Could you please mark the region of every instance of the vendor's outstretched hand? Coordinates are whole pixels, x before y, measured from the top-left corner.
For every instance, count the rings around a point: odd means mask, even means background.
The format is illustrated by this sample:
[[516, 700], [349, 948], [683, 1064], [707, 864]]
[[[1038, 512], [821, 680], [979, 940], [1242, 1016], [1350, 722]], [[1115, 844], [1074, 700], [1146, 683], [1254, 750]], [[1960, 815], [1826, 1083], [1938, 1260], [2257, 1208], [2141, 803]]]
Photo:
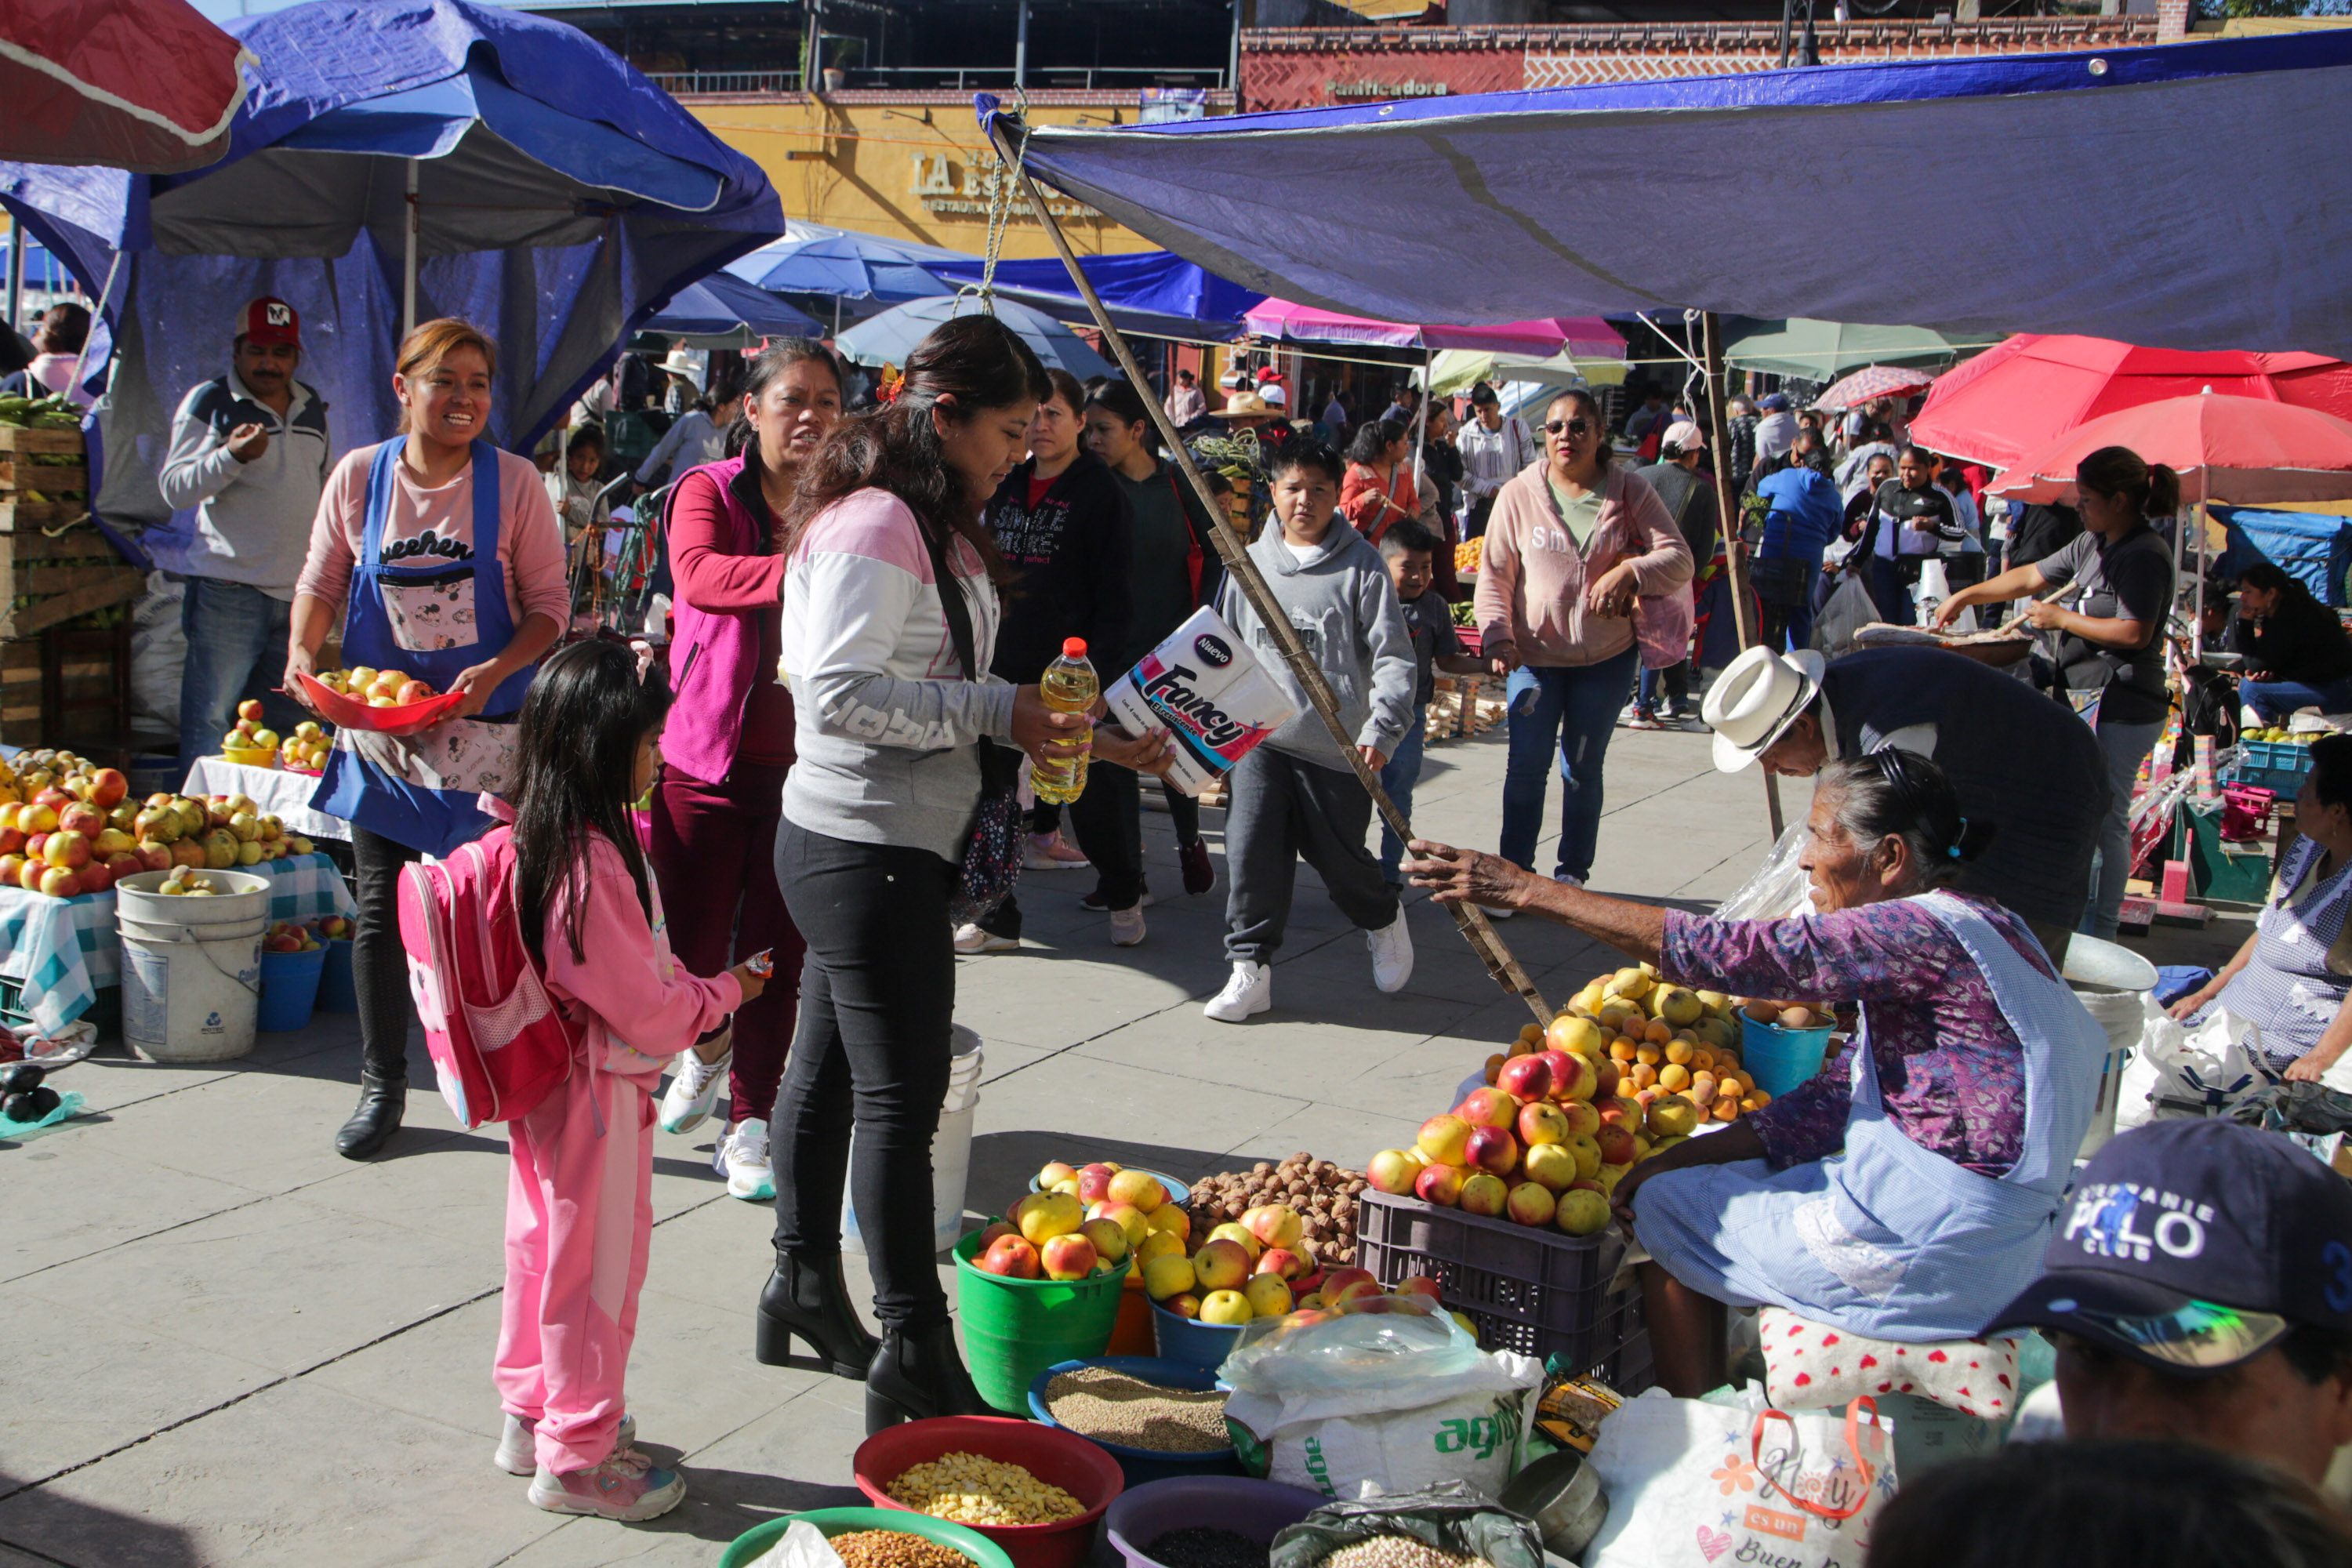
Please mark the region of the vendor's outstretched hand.
[[1434, 901], [1444, 903], [1469, 901], [1486, 906], [1517, 910], [1523, 907], [1527, 891], [1541, 880], [1502, 857], [1414, 838], [1408, 847], [1416, 858], [1402, 866], [1414, 886], [1430, 889]]

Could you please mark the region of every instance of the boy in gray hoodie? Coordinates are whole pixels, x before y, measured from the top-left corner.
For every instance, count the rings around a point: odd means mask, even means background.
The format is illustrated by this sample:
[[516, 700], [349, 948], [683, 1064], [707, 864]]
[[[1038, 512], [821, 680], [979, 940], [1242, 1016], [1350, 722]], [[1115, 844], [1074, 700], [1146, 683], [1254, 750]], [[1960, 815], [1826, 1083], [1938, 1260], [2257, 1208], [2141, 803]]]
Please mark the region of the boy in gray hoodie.
[[[1290, 906], [1297, 859], [1303, 857], [1320, 875], [1336, 907], [1368, 935], [1376, 984], [1382, 993], [1400, 990], [1410, 977], [1414, 955], [1398, 898], [1365, 846], [1372, 803], [1234, 577], [1227, 577], [1216, 607], [1300, 710], [1236, 764], [1230, 776], [1225, 843], [1229, 879], [1227, 954], [1234, 974], [1203, 1011], [1212, 1019], [1237, 1023], [1271, 1007], [1270, 958], [1281, 943]], [[1413, 723], [1415, 655], [1395, 588], [1379, 552], [1337, 513], [1344, 465], [1332, 448], [1310, 438], [1293, 438], [1279, 447], [1269, 475], [1275, 519], [1250, 547], [1250, 555], [1337, 697], [1340, 719], [1376, 774]]]

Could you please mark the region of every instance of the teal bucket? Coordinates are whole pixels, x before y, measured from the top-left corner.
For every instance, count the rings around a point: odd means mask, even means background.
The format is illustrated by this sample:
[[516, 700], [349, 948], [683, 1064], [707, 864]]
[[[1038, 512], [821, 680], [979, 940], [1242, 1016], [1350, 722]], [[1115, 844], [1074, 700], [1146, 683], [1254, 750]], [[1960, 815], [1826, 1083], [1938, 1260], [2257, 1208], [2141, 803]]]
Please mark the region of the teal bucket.
[[359, 1011], [352, 973], [352, 942], [349, 940], [322, 941], [326, 955], [315, 1003], [318, 1011], [355, 1016]]
[[324, 945], [308, 952], [264, 952], [261, 956], [261, 987], [256, 1027], [262, 1032], [286, 1032], [307, 1027], [312, 1015], [327, 954]]
[[1790, 1092], [1821, 1072], [1832, 1028], [1791, 1029], [1743, 1017], [1740, 1064], [1754, 1079], [1757, 1088], [1776, 1099]]

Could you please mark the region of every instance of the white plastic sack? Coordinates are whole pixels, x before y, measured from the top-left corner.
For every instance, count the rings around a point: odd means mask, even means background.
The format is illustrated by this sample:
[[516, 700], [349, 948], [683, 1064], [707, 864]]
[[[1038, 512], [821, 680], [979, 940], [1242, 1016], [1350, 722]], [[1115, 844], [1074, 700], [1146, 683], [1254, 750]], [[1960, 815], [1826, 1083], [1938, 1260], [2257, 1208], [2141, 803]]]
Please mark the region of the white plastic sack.
[[1370, 1372], [1342, 1390], [1314, 1378], [1313, 1386], [1282, 1395], [1234, 1388], [1224, 1407], [1227, 1419], [1249, 1434], [1242, 1452], [1251, 1472], [1342, 1500], [1422, 1491], [1448, 1479], [1458, 1479], [1487, 1498], [1496, 1497], [1523, 1462], [1528, 1403], [1543, 1378], [1542, 1363], [1511, 1352], [1482, 1354], [1462, 1370], [1426, 1375], [1402, 1361], [1391, 1376]]
[[2117, 1118], [2118, 1131], [2162, 1119], [2221, 1115], [2242, 1096], [2279, 1081], [2264, 1063], [2260, 1027], [2221, 1008], [2194, 1029], [2153, 1008], [2123, 1079]]
[[753, 1561], [749, 1568], [844, 1568], [843, 1561], [831, 1546], [823, 1532], [804, 1519], [793, 1522], [773, 1547]]
[[1872, 1421], [1865, 1400], [1846, 1412], [1781, 1412], [1676, 1399], [1654, 1389], [1608, 1415], [1590, 1460], [1611, 1503], [1607, 1521], [1583, 1559], [1585, 1568], [1730, 1568], [1737, 1564], [1769, 1564], [1773, 1568], [1864, 1568], [1871, 1526], [1896, 1487], [1889, 1426]]
[[1712, 918], [1724, 921], [1777, 920], [1792, 914], [1812, 913], [1807, 876], [1800, 862], [1810, 831], [1802, 820], [1788, 827], [1775, 843], [1764, 862], [1738, 889], [1720, 902]]
[[1881, 619], [1867, 585], [1868, 561], [1865, 556], [1844, 578], [1824, 605], [1815, 621], [1811, 647], [1832, 659], [1850, 651], [1856, 633], [1863, 626]]

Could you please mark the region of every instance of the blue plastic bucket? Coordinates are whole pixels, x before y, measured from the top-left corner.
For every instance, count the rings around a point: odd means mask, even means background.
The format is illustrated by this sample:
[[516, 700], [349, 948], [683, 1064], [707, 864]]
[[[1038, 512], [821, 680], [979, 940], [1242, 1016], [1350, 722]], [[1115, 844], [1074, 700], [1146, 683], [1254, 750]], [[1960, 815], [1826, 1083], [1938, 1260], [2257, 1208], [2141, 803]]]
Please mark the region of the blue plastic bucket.
[[1740, 1064], [1752, 1077], [1759, 1089], [1777, 1099], [1820, 1073], [1832, 1030], [1831, 1026], [1797, 1030], [1743, 1017]]
[[352, 941], [347, 940], [328, 941], [322, 939], [325, 958], [315, 1003], [318, 1011], [355, 1016], [359, 1011], [352, 973]]
[[1151, 1310], [1158, 1357], [1213, 1373], [1239, 1343], [1243, 1324], [1210, 1324], [1184, 1317], [1154, 1301]]
[[264, 952], [261, 956], [261, 989], [256, 1026], [261, 1032], [285, 1032], [304, 1028], [310, 1021], [327, 954], [323, 946], [308, 952]]
[[[1158, 1357], [1107, 1356], [1059, 1363], [1041, 1373], [1030, 1385], [1027, 1401], [1033, 1419], [1048, 1426], [1058, 1426], [1046, 1404], [1046, 1392], [1053, 1379], [1062, 1373], [1097, 1366], [1164, 1388], [1196, 1393], [1206, 1393], [1219, 1386], [1215, 1372]], [[1118, 1460], [1130, 1488], [1179, 1476], [1243, 1475], [1242, 1463], [1233, 1447], [1207, 1451], [1171, 1451], [1144, 1448], [1088, 1436]]]

